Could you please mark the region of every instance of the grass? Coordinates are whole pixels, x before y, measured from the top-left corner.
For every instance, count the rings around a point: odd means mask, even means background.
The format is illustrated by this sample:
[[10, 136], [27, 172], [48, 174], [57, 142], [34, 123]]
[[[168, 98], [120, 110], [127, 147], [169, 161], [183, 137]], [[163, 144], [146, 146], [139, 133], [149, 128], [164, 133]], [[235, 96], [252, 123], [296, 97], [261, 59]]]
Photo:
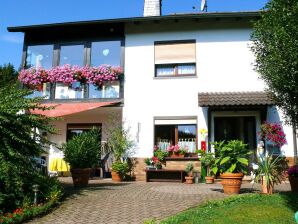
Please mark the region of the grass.
[[245, 224], [249, 223], [258, 224], [295, 224], [294, 214], [298, 209], [298, 194], [284, 193], [279, 194], [270, 195], [252, 194], [246, 194], [232, 197], [221, 200], [213, 201], [207, 203], [198, 207], [190, 209], [168, 218], [160, 222], [163, 224], [193, 224], [197, 223], [208, 224]]

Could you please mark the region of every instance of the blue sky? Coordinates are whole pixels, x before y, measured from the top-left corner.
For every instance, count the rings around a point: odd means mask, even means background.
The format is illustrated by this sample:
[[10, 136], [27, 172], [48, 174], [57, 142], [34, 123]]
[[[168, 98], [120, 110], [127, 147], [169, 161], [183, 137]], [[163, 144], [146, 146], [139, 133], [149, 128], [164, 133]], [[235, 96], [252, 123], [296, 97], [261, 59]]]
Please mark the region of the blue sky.
[[[143, 4], [144, 0], [41, 0], [1, 0], [0, 17], [0, 65], [11, 62], [17, 69], [21, 62], [21, 56], [23, 41], [23, 33], [9, 33], [6, 28], [9, 26], [17, 26], [39, 24], [62, 22], [74, 21], [91, 20], [111, 18], [118, 18], [142, 16], [143, 10]], [[222, 11], [249, 11], [261, 9], [265, 6], [267, 0], [208, 0], [208, 12]], [[201, 0], [163, 0], [163, 15], [175, 13], [190, 12], [196, 12], [194, 5], [198, 10]]]

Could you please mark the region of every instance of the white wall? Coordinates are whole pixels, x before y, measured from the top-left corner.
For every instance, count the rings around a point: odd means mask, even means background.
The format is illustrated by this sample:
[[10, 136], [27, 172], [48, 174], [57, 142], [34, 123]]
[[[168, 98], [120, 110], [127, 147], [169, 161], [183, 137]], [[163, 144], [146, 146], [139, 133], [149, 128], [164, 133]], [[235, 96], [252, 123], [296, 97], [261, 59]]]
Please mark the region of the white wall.
[[[208, 24], [201, 25], [197, 23], [190, 24], [189, 22], [184, 24], [172, 22], [174, 24], [131, 24], [126, 27], [125, 54], [125, 105], [123, 109], [123, 115], [130, 126], [133, 136], [137, 136], [138, 132], [137, 126], [140, 122], [139, 142], [136, 156], [141, 157], [147, 157], [152, 155], [152, 150], [154, 142], [154, 116], [195, 116], [198, 120], [198, 130], [202, 128], [207, 128], [207, 114], [205, 109], [198, 107], [198, 92], [243, 91], [263, 91], [265, 84], [258, 77], [252, 66], [253, 60], [253, 56], [248, 47], [251, 29], [249, 28], [238, 28], [242, 26], [236, 25], [234, 29], [232, 24], [208, 28]], [[196, 39], [197, 77], [165, 78], [154, 78], [154, 41], [184, 40], [189, 39]]]

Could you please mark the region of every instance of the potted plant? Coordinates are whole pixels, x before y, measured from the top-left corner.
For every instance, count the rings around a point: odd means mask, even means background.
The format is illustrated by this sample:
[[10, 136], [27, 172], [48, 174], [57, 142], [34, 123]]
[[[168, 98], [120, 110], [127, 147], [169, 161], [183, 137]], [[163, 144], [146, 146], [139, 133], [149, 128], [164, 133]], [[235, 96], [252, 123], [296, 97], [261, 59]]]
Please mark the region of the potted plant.
[[215, 148], [215, 152], [216, 158], [215, 157], [214, 168], [213, 166], [212, 171], [215, 175], [218, 171], [221, 175], [220, 176], [222, 180], [221, 183], [223, 186], [225, 194], [239, 194], [243, 176], [247, 173], [248, 167], [248, 158], [251, 153], [246, 144], [239, 140], [232, 140], [225, 143], [225, 141], [212, 143], [213, 147]]
[[72, 175], [73, 181], [74, 186], [84, 186], [88, 185], [89, 175], [90, 177], [91, 168], [95, 166], [98, 162], [100, 158], [100, 133], [99, 129], [93, 128], [91, 131], [85, 132], [80, 135], [74, 137], [70, 140], [62, 145], [62, 149], [64, 153], [64, 157], [65, 161], [69, 164], [71, 168], [70, 171]]
[[281, 155], [277, 156], [270, 155], [268, 156], [258, 158], [258, 168], [256, 172], [256, 176], [255, 177], [256, 181], [261, 181], [262, 185], [262, 193], [267, 194], [272, 194], [274, 189], [274, 184], [282, 183], [281, 182], [281, 181], [284, 175], [284, 172], [287, 168], [287, 163], [285, 157]]
[[194, 180], [193, 174], [192, 172], [194, 168], [193, 163], [188, 163], [186, 167], [185, 172], [186, 172], [188, 176], [185, 177], [186, 183], [189, 184], [193, 184], [193, 178]]
[[125, 175], [129, 172], [129, 167], [127, 162], [117, 161], [112, 164], [112, 180], [116, 182], [120, 182], [124, 179]]
[[146, 165], [146, 169], [150, 170], [151, 169], [156, 169], [154, 167], [154, 163], [152, 159], [153, 158], [146, 158], [145, 157], [144, 162]]
[[208, 184], [213, 184], [214, 182], [214, 176], [212, 174], [212, 167], [214, 166], [215, 160], [214, 153], [208, 152], [207, 152], [204, 150], [198, 150], [198, 155], [200, 156], [199, 160], [201, 161], [202, 165], [203, 166], [207, 167], [207, 175], [205, 177], [205, 183]]
[[112, 166], [112, 180], [117, 182], [121, 181], [128, 172], [127, 167], [127, 163], [123, 162], [125, 157], [128, 157], [131, 152], [132, 149], [134, 144], [129, 135], [129, 130], [122, 127], [118, 125], [117, 127], [115, 123], [111, 123], [115, 128], [109, 130], [107, 143], [109, 150], [113, 155], [114, 160]]
[[168, 152], [166, 151], [164, 151], [158, 148], [159, 147], [154, 147], [152, 160], [154, 165], [156, 168], [157, 169], [162, 169], [162, 163], [166, 162], [165, 161], [165, 159], [168, 155]]
[[295, 165], [291, 167], [288, 170], [288, 177], [291, 187], [292, 192], [298, 193], [298, 165]]

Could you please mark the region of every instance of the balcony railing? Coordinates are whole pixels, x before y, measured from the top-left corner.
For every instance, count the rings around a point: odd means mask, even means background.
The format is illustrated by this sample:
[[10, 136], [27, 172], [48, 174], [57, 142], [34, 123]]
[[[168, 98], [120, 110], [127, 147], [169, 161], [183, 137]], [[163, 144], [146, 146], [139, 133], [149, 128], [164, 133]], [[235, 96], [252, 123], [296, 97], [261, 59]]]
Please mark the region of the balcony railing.
[[123, 98], [121, 89], [123, 88], [122, 81], [116, 80], [118, 81], [108, 81], [104, 82], [102, 86], [100, 87], [90, 84], [83, 84], [83, 85], [78, 82], [74, 82], [74, 83], [70, 85], [66, 85], [62, 83], [57, 83], [53, 84], [49, 83], [45, 83], [38, 88], [36, 88], [32, 94], [27, 97], [31, 98], [36, 97], [45, 97], [46, 100], [56, 100], [79, 99], [108, 99]]

